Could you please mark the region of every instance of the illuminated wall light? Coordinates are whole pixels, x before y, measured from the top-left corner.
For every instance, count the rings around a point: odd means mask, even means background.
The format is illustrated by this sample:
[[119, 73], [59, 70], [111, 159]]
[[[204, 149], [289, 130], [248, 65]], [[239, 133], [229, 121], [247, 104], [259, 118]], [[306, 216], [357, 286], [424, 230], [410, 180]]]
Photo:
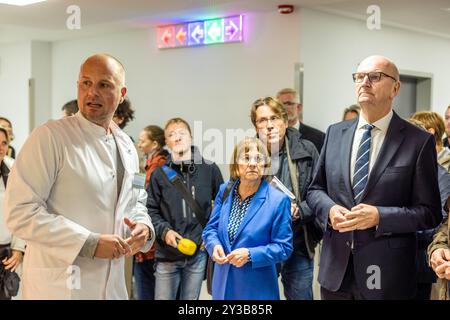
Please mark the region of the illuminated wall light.
[[157, 44], [158, 48], [162, 49], [178, 47], [186, 47], [219, 43], [238, 42], [243, 42], [243, 15], [229, 17], [212, 19], [201, 21], [195, 21], [181, 24], [161, 26], [157, 28]]

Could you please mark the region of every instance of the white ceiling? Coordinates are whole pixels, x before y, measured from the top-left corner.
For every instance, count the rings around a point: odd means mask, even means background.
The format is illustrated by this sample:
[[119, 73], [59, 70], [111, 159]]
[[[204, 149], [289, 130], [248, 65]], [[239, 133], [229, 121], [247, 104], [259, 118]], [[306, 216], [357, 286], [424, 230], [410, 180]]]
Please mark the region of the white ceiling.
[[[307, 7], [361, 19], [367, 19], [367, 7], [373, 4], [380, 5], [382, 24], [400, 27], [450, 38], [450, 0], [289, 0], [285, 1], [277, 0], [126, 0], [46, 0], [48, 1], [24, 7], [18, 7], [0, 4], [0, 43], [13, 42], [23, 40], [38, 40], [51, 41], [89, 36], [133, 28], [141, 28], [181, 21], [189, 21], [201, 18], [209, 18], [226, 15], [276, 11], [277, 4], [294, 4], [296, 8]], [[66, 11], [67, 7], [74, 4], [79, 6], [81, 10], [81, 30], [67, 30], [66, 21], [69, 15]]]

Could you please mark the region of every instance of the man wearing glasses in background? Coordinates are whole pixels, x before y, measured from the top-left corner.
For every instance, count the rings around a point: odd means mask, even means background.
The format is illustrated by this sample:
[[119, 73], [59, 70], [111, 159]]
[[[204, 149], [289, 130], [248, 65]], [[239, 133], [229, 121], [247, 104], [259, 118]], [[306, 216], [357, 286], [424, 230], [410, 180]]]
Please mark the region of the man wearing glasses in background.
[[323, 299], [351, 300], [356, 299], [412, 299], [415, 293], [416, 253], [416, 231], [437, 227], [442, 218], [437, 177], [435, 143], [433, 137], [402, 119], [392, 110], [392, 101], [400, 90], [399, 73], [395, 64], [383, 56], [370, 56], [361, 62], [353, 75], [356, 96], [362, 110], [359, 118], [330, 126], [327, 131], [325, 142], [312, 183], [308, 191], [307, 202], [325, 227], [318, 280], [321, 286], [321, 295]]
[[325, 133], [319, 130], [309, 126], [305, 125], [302, 121], [302, 104], [298, 102], [297, 93], [296, 91], [290, 88], [286, 88], [281, 90], [277, 94], [277, 98], [284, 106], [288, 115], [288, 125], [299, 130], [302, 138], [311, 141], [315, 146], [320, 154], [324, 141]]
[[307, 189], [312, 179], [313, 171], [318, 159], [318, 153], [312, 142], [302, 138], [296, 129], [288, 127], [288, 117], [285, 107], [277, 100], [271, 97], [255, 100], [252, 106], [251, 113], [251, 120], [257, 132], [258, 137], [267, 147], [271, 155], [271, 174], [277, 177], [296, 197], [296, 203], [291, 207], [294, 250], [290, 258], [281, 265], [281, 274], [285, 297], [289, 300], [313, 300], [312, 288], [313, 276], [313, 262], [315, 247], [318, 242], [310, 238], [306, 239], [303, 227], [305, 223], [312, 221], [315, 217], [305, 201]]

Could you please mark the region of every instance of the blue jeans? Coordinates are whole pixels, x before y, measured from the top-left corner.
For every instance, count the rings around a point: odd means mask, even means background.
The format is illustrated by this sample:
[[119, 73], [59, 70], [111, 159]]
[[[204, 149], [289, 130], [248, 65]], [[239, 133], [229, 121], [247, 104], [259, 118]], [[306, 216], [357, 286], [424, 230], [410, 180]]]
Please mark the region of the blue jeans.
[[135, 288], [136, 288], [136, 295], [138, 300], [154, 300], [155, 288], [155, 283], [154, 268], [155, 260], [154, 259], [150, 260], [145, 260], [141, 263], [134, 262], [133, 268]]
[[313, 298], [312, 284], [313, 280], [313, 275], [314, 261], [310, 259], [302, 254], [297, 252], [292, 254], [288, 260], [282, 264], [281, 271], [283, 287], [284, 287], [284, 294], [287, 300], [312, 300]]
[[156, 266], [156, 273], [155, 300], [176, 300], [178, 291], [179, 291], [179, 300], [197, 300], [200, 293], [202, 282], [204, 278], [207, 259], [207, 252], [199, 250], [195, 256], [180, 261], [170, 262], [165, 262], [157, 261]]

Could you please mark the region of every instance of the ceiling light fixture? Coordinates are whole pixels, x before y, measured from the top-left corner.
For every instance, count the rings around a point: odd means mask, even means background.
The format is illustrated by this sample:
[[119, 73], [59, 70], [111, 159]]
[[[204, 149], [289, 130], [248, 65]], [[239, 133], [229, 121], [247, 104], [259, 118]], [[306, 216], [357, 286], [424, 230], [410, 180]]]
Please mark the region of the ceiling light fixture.
[[24, 6], [41, 2], [45, 1], [47, 0], [0, 0], [0, 4], [14, 5], [17, 6]]

